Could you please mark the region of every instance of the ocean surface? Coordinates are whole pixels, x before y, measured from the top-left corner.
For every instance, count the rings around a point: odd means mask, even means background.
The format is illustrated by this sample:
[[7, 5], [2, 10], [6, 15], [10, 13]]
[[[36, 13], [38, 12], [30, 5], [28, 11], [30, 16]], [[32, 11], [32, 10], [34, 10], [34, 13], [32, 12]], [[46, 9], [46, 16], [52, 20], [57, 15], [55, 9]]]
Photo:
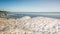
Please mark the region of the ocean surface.
[[7, 16], [3, 16], [3, 18], [11, 18], [9, 17], [16, 18], [20, 18], [25, 16], [29, 16], [33, 18], [34, 17], [40, 16], [45, 17], [53, 18], [57, 18], [60, 19], [60, 12], [9, 12], [7, 13], [8, 15]]

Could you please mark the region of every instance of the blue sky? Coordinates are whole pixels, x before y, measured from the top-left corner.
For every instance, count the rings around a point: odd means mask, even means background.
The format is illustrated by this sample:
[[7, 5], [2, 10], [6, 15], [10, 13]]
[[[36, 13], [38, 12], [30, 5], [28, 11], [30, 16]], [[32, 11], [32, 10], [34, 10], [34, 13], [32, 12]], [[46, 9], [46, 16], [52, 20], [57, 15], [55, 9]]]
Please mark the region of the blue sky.
[[60, 0], [0, 0], [0, 10], [5, 10], [15, 12], [60, 12]]

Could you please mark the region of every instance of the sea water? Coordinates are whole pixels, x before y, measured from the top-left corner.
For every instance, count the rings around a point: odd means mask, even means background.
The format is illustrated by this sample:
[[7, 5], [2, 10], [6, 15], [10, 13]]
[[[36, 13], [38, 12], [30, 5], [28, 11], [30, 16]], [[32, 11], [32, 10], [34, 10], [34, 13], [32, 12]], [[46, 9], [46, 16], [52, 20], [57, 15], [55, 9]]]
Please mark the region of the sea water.
[[10, 12], [6, 13], [9, 14], [7, 16], [3, 16], [3, 18], [11, 18], [9, 17], [16, 18], [20, 18], [24, 16], [29, 16], [33, 18], [34, 17], [40, 16], [45, 17], [56, 18], [60, 18], [60, 12]]

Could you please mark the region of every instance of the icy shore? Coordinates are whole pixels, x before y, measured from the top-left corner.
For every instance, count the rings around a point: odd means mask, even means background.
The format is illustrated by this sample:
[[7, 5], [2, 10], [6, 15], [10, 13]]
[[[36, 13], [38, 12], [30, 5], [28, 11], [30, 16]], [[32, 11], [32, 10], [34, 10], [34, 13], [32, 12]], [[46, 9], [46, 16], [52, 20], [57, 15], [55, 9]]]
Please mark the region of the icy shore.
[[49, 18], [45, 17], [36, 17], [32, 18], [28, 16], [26, 16], [24, 17], [15, 19], [13, 18], [5, 19], [7, 18], [0, 18], [0, 34], [60, 34], [60, 19]]

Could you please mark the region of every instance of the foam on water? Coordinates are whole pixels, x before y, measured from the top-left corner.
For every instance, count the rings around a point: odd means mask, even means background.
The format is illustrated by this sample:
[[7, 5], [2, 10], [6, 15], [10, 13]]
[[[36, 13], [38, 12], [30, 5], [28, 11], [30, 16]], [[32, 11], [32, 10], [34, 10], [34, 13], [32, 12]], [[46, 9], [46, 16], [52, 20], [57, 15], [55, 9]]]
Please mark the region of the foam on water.
[[15, 19], [11, 18], [13, 19], [9, 18], [11, 19], [4, 19], [0, 20], [0, 26], [1, 24], [0, 33], [1, 34], [3, 33], [4, 34], [4, 33], [7, 34], [6, 32], [8, 32], [10, 34], [60, 34], [60, 19], [51, 18], [45, 17], [40, 17], [42, 16], [36, 17], [31, 18], [30, 16], [23, 16], [25, 17]]

